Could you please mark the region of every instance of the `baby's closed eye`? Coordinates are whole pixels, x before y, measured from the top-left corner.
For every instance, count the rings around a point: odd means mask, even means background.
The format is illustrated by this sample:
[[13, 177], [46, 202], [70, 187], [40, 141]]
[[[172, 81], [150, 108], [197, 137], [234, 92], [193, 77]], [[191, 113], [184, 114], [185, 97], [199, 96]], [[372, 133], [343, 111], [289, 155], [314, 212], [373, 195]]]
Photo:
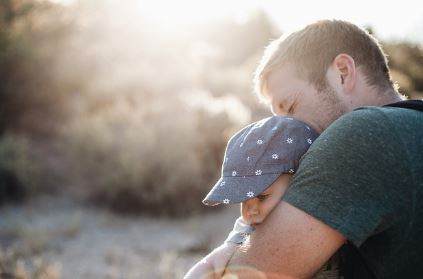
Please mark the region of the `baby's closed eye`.
[[269, 195], [267, 194], [261, 194], [257, 196], [258, 200], [262, 201], [266, 199]]

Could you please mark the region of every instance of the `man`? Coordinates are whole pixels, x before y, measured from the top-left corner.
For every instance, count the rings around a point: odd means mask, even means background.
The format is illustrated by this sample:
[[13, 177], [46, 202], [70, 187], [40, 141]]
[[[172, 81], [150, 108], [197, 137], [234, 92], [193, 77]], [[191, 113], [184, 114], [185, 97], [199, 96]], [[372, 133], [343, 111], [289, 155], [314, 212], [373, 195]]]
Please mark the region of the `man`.
[[[417, 110], [382, 106], [401, 101], [400, 96], [391, 80], [386, 57], [375, 38], [351, 23], [335, 20], [326, 20], [317, 22], [272, 43], [267, 49], [256, 74], [256, 86], [261, 97], [268, 101], [274, 114], [289, 115], [309, 123], [317, 130], [323, 132], [303, 158], [299, 168], [281, 202], [250, 238], [249, 249], [235, 252], [224, 274], [238, 274], [238, 278], [311, 278], [334, 253], [348, 241], [355, 252], [348, 254], [346, 278], [423, 278], [423, 266], [419, 263], [423, 248], [423, 113]], [[356, 109], [365, 106], [371, 107]]]

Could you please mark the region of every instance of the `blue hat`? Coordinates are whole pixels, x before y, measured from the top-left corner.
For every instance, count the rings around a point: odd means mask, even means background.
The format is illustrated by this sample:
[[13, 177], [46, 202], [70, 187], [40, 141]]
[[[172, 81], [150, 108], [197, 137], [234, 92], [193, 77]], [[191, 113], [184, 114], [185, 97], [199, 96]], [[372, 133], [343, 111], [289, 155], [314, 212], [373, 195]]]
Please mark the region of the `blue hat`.
[[231, 203], [239, 203], [252, 198], [260, 194], [264, 191], [283, 173], [295, 173], [298, 167], [300, 160], [314, 140], [318, 137], [318, 133], [316, 132], [303, 122], [290, 117], [280, 116], [273, 116], [251, 124], [241, 130], [232, 137], [229, 141], [226, 148], [224, 160], [222, 166], [222, 175], [203, 201], [204, 204], [212, 206], [222, 203], [226, 204]]

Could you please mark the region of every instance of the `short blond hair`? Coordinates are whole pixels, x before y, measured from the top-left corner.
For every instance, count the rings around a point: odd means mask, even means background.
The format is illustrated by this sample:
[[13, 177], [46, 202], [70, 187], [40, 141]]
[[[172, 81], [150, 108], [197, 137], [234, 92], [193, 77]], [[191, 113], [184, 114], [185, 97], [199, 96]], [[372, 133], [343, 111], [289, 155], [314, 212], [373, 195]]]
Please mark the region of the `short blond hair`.
[[307, 26], [303, 29], [295, 32], [285, 37], [283, 36], [269, 44], [266, 48], [260, 63], [255, 72], [254, 81], [255, 90], [259, 97], [263, 97], [263, 91], [268, 75], [285, 64], [290, 63], [295, 66], [298, 75], [308, 81], [320, 91], [327, 87], [326, 74], [328, 68], [338, 54], [344, 53], [350, 55], [355, 61], [356, 65], [361, 67], [365, 75], [367, 83], [372, 86], [376, 86], [383, 90], [395, 87], [392, 81], [388, 66], [388, 60], [381, 46], [375, 37], [365, 30], [349, 22], [338, 20], [322, 20]]

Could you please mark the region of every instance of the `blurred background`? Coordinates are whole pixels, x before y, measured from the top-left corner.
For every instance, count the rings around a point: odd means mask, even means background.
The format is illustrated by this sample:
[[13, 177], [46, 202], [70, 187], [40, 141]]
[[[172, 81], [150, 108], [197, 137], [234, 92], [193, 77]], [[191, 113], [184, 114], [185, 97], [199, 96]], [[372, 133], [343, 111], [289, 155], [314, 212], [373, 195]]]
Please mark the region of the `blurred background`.
[[282, 4], [278, 1], [252, 1], [79, 0], [0, 0], [0, 278], [181, 278], [189, 267], [224, 239], [238, 213], [237, 206], [225, 209], [203, 207], [202, 198], [220, 175], [220, 165], [227, 139], [236, 131], [247, 123], [269, 116], [271, 112], [253, 95], [252, 76], [266, 45], [281, 35], [321, 18], [346, 19], [366, 28], [381, 40], [383, 47], [388, 54], [394, 80], [400, 85], [400, 92], [412, 98], [423, 98], [423, 14], [413, 1], [402, 0], [400, 5], [383, 4], [379, 1], [355, 1], [355, 6], [348, 9], [334, 1], [298, 1]]

